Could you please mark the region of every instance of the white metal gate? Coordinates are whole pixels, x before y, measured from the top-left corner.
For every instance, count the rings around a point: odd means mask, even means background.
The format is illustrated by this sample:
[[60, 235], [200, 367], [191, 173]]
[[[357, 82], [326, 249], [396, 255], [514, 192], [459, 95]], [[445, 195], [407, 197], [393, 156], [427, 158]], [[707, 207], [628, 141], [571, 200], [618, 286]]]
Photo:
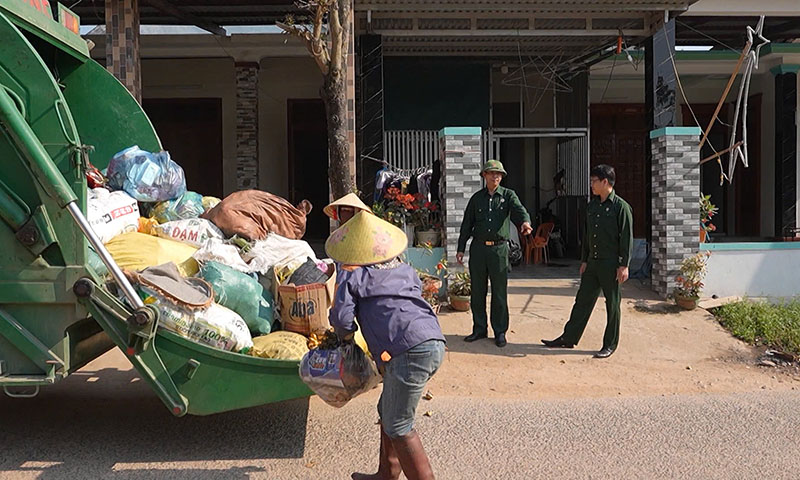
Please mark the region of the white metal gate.
[[434, 130], [398, 130], [390, 131], [386, 130], [384, 134], [385, 159], [390, 166], [402, 170], [415, 170], [432, 166], [434, 161], [438, 158], [439, 152], [438, 132]]

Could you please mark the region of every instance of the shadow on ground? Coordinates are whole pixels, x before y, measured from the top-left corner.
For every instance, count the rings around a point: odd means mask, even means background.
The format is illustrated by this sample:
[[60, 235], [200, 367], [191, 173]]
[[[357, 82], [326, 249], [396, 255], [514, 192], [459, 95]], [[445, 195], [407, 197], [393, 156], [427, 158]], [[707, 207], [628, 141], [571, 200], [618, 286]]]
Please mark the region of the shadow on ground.
[[466, 353], [471, 353], [485, 355], [493, 355], [509, 357], [523, 357], [531, 355], [550, 356], [590, 356], [597, 352], [593, 350], [574, 349], [567, 349], [559, 348], [555, 349], [547, 348], [540, 344], [513, 343], [513, 338], [509, 337], [509, 342], [506, 347], [501, 348], [496, 346], [492, 337], [468, 343], [464, 341], [465, 335], [445, 335], [447, 342], [447, 349], [449, 352]]
[[[178, 478], [249, 478], [249, 473], [260, 469], [249, 466], [220, 470], [193, 469], [190, 464], [184, 469], [148, 469], [146, 465], [173, 462], [202, 462], [220, 460], [247, 460], [269, 458], [302, 458], [304, 454], [309, 403], [306, 398], [202, 417], [192, 416], [175, 418], [134, 371], [107, 368], [97, 371], [81, 371], [50, 387], [44, 388], [37, 397], [29, 399], [0, 398], [0, 445], [14, 445], [13, 450], [0, 449], [0, 472], [41, 471], [37, 478]], [[134, 471], [124, 469], [126, 464], [140, 465]], [[54, 436], [52, 432], [73, 432], [68, 436]]]

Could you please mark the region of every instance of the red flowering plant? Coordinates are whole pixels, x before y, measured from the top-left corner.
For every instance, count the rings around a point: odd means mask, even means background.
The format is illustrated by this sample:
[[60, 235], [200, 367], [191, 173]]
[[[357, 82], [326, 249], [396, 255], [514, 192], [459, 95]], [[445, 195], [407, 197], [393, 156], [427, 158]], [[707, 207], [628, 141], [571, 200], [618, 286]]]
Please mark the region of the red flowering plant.
[[384, 195], [384, 207], [382, 211], [382, 218], [401, 228], [411, 220], [413, 210], [416, 208], [414, 195], [408, 194], [402, 194], [400, 189], [395, 187], [390, 187]]
[[710, 201], [711, 195], [701, 195], [700, 200], [700, 208], [701, 220], [700, 218], [701, 227], [705, 232], [709, 233], [716, 230], [715, 225], [711, 221], [712, 217], [718, 213], [718, 208]]
[[415, 194], [413, 206], [411, 213], [411, 221], [418, 231], [441, 230], [441, 213], [438, 202], [430, 202], [423, 194]]
[[680, 270], [680, 274], [676, 278], [677, 286], [672, 294], [676, 297], [692, 298], [696, 299], [700, 297], [701, 292], [704, 285], [703, 281], [706, 274], [708, 257], [710, 256], [710, 252], [700, 252], [683, 260]]

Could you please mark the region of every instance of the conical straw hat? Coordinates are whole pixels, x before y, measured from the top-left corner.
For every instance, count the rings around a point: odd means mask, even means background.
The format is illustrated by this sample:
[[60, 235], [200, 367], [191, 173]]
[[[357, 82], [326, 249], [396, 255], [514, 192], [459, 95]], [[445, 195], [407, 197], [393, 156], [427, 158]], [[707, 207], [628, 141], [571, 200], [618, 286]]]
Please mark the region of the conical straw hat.
[[366, 266], [386, 262], [400, 255], [407, 249], [408, 239], [404, 232], [390, 223], [370, 213], [361, 210], [353, 218], [333, 232], [327, 240], [325, 246], [327, 254], [337, 262], [347, 265]]
[[324, 207], [323, 211], [326, 215], [334, 220], [338, 220], [337, 209], [336, 207], [345, 206], [349, 206], [359, 210], [367, 211], [371, 213], [372, 211], [355, 193], [351, 193], [344, 196]]

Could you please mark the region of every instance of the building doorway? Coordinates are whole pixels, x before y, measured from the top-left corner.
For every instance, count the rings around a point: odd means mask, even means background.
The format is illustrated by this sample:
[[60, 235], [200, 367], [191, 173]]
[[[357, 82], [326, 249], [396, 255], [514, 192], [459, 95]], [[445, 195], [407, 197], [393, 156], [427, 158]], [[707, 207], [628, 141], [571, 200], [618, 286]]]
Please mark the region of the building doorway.
[[222, 100], [218, 98], [166, 98], [162, 99], [143, 99], [143, 108], [150, 119], [162, 143], [162, 147], [170, 153], [170, 157], [183, 168], [186, 177], [187, 189], [205, 196], [214, 196], [220, 198], [224, 195], [223, 186]]
[[306, 240], [324, 240], [330, 234], [330, 222], [323, 212], [323, 207], [329, 203], [327, 124], [324, 103], [319, 99], [289, 99], [287, 104], [290, 201], [295, 205], [306, 198], [313, 204], [313, 211], [307, 216]]
[[630, 204], [633, 210], [634, 222], [634, 238], [647, 238], [647, 196], [646, 187], [647, 183], [646, 158], [648, 131], [645, 119], [645, 108], [643, 104], [592, 104], [591, 109], [591, 165], [606, 164], [614, 167], [616, 172], [616, 192]]
[[[733, 235], [733, 213], [731, 208], [732, 202], [730, 198], [729, 183], [722, 181], [718, 159], [706, 162], [700, 166], [700, 180], [701, 194], [711, 196], [711, 202], [720, 210], [712, 222], [716, 229], [714, 234], [729, 236]], [[731, 122], [729, 104], [722, 105], [718, 115], [719, 120], [715, 122], [700, 152], [700, 159], [704, 159], [727, 147], [730, 136], [730, 130], [726, 125]], [[692, 114], [692, 110], [702, 128], [707, 126], [716, 108], [717, 104], [697, 104], [691, 106], [691, 112], [688, 106], [682, 105], [682, 111], [683, 123], [696, 127]], [[727, 171], [727, 155], [721, 156], [723, 168]]]

